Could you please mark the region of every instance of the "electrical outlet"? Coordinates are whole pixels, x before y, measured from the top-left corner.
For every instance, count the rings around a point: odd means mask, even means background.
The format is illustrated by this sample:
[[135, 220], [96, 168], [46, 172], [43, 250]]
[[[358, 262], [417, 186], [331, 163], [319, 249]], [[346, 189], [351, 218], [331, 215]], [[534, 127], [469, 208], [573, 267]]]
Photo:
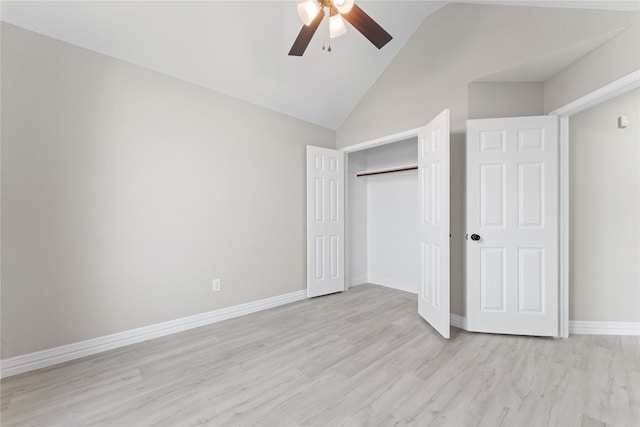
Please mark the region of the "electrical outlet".
[[213, 292], [217, 292], [221, 290], [221, 279], [213, 279], [212, 282], [212, 290]]

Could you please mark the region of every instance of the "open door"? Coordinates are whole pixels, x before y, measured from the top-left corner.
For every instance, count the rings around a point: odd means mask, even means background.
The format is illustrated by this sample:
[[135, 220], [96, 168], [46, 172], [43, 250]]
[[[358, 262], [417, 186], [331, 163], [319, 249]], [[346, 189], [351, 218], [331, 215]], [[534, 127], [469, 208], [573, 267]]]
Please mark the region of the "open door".
[[558, 137], [557, 116], [538, 116], [476, 120], [467, 121], [467, 231], [469, 238], [466, 243], [467, 271], [467, 318], [469, 331], [544, 336], [558, 336]]
[[344, 188], [343, 153], [335, 150], [312, 146], [307, 146], [307, 297], [313, 297], [338, 292], [345, 290], [344, 255]]
[[418, 310], [420, 315], [445, 338], [450, 338], [450, 242], [450, 142], [449, 109], [442, 112], [419, 132], [418, 149], [418, 163], [420, 202], [420, 217], [419, 222], [421, 275], [418, 302]]

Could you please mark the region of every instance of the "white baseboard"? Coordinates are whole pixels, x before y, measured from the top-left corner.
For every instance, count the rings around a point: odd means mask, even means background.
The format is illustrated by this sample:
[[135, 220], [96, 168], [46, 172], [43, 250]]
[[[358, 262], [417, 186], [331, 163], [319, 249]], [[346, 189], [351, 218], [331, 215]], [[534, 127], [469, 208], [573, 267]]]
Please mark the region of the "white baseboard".
[[[306, 299], [306, 289], [295, 292], [182, 318], [97, 338], [5, 359], [0, 361], [0, 377], [6, 377], [43, 368], [117, 348], [184, 331], [301, 300]], [[613, 322], [569, 321], [569, 330], [571, 334], [617, 335], [640, 336], [640, 322]], [[451, 313], [450, 318], [451, 326], [467, 330], [467, 318]], [[350, 286], [356, 286], [367, 282], [365, 277], [364, 282], [360, 277], [350, 279]]]
[[46, 367], [125, 346], [207, 325], [297, 301], [307, 298], [306, 289], [290, 293], [230, 307], [216, 310], [135, 329], [62, 346], [35, 352], [6, 359], [0, 360], [0, 377], [6, 377]]
[[[569, 321], [569, 334], [576, 334], [603, 335], [617, 335], [640, 336], [640, 322], [614, 322], [592, 321]], [[452, 313], [450, 316], [450, 325], [464, 330], [468, 330], [466, 317], [460, 316]]]
[[450, 316], [450, 325], [457, 328], [465, 330], [467, 330], [467, 321], [466, 317], [451, 313]]
[[362, 275], [360, 276], [356, 276], [348, 279], [348, 287], [351, 287], [360, 285], [368, 283], [368, 280], [367, 275]]
[[411, 285], [394, 283], [393, 281], [379, 278], [373, 278], [369, 277], [369, 283], [376, 285], [407, 292], [418, 295], [418, 291], [415, 285]]
[[594, 321], [583, 321], [569, 320], [569, 334], [576, 334], [601, 335], [619, 335], [640, 336], [640, 322], [616, 322]]

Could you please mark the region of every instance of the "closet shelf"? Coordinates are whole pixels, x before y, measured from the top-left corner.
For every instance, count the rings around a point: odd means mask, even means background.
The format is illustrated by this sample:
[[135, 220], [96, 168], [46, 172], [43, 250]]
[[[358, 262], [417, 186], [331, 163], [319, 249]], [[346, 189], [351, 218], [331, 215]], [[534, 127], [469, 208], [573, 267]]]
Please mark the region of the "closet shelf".
[[368, 171], [364, 171], [356, 173], [356, 177], [361, 177], [381, 174], [392, 173], [413, 170], [417, 170], [419, 166], [415, 165], [407, 165], [409, 166], [404, 166], [385, 169], [376, 170]]

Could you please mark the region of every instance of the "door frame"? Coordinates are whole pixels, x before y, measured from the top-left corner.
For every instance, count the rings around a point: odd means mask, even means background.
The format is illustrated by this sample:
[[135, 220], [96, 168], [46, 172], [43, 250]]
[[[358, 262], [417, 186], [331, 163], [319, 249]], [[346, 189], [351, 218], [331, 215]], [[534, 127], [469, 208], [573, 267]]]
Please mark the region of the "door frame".
[[[385, 136], [369, 140], [359, 143], [340, 148], [338, 151], [348, 154], [364, 150], [375, 147], [402, 141], [419, 136], [419, 132], [424, 126], [416, 128], [410, 129]], [[348, 256], [350, 247], [349, 235], [348, 230], [350, 214], [348, 200], [349, 196], [348, 191], [348, 158], [346, 155], [343, 169], [345, 176], [344, 195], [345, 201], [344, 205], [345, 211], [345, 265], [344, 269], [345, 273], [345, 291], [351, 287], [350, 282], [350, 261]]]
[[559, 227], [559, 337], [568, 338], [570, 331], [569, 312], [570, 248], [569, 234], [570, 228], [570, 209], [569, 202], [570, 192], [569, 181], [570, 163], [569, 140], [569, 120], [571, 116], [623, 94], [636, 88], [640, 87], [640, 69], [601, 87], [569, 103], [555, 109], [547, 114], [558, 116], [559, 122]]

